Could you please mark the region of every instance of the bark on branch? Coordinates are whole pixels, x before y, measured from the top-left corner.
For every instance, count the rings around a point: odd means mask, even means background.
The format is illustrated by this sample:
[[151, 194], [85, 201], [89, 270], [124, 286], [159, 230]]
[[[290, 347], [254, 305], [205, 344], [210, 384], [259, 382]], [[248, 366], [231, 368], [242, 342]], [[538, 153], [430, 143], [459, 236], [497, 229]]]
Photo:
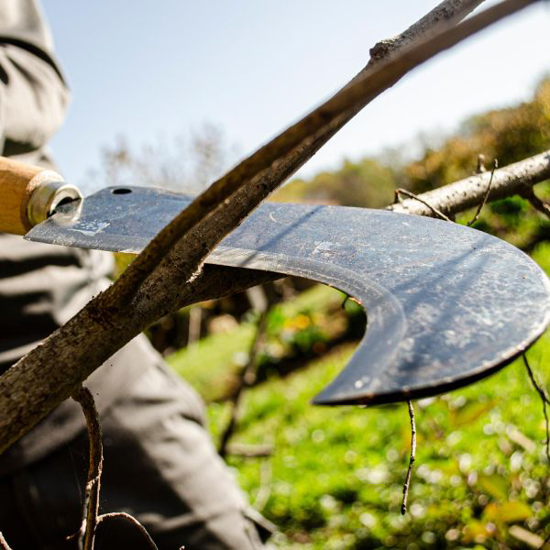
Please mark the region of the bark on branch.
[[[477, 206], [484, 200], [491, 177], [491, 172], [484, 172], [417, 196], [421, 201], [413, 198], [388, 206], [387, 209], [398, 212], [433, 217], [437, 217], [432, 209], [434, 209], [450, 216]], [[487, 201], [492, 201], [512, 196], [516, 194], [524, 195], [527, 190], [532, 191], [532, 186], [550, 178], [550, 150], [540, 154], [499, 169], [495, 170]]]
[[[212, 268], [200, 270], [203, 260], [222, 238], [242, 221], [256, 206], [365, 105], [417, 65], [498, 20], [523, 8], [536, 0], [506, 0], [457, 26], [438, 33], [427, 40], [394, 54], [389, 60], [369, 67], [332, 98], [256, 152], [217, 182], [188, 207], [175, 221], [167, 226], [119, 280], [13, 367], [0, 377], [0, 452], [20, 437], [64, 399], [68, 398], [85, 379], [110, 356], [147, 326], [167, 312], [197, 301], [229, 294], [259, 283], [259, 278], [236, 269], [231, 280], [221, 281], [212, 276]], [[463, 2], [467, 14], [473, 3]], [[263, 274], [266, 279], [273, 278], [274, 274]]]

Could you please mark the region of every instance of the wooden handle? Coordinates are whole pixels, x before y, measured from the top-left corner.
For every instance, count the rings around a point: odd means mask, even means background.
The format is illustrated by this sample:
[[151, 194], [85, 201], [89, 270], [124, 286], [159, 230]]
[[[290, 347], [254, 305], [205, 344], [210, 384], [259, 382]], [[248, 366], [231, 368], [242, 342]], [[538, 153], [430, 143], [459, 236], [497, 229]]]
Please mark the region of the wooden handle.
[[24, 235], [35, 225], [45, 220], [62, 200], [68, 199], [72, 200], [81, 198], [81, 194], [75, 187], [65, 183], [62, 177], [54, 171], [32, 166], [0, 156], [0, 232]]

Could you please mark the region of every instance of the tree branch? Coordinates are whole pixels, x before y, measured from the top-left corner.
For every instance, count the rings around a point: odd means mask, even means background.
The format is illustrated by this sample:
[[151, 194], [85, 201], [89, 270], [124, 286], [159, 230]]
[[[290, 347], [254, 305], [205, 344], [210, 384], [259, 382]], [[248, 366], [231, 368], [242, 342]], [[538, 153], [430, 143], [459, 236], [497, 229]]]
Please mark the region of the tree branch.
[[402, 194], [409, 197], [411, 199], [417, 201], [422, 204], [429, 209], [436, 218], [442, 219], [449, 222], [453, 221], [443, 213], [435, 208], [430, 203], [426, 201], [420, 196], [410, 192], [405, 189], [398, 188], [395, 192], [396, 198], [396, 202], [401, 203], [400, 199], [400, 195]]
[[423, 202], [411, 198], [389, 206], [386, 209], [396, 212], [426, 216], [435, 217], [433, 210], [424, 203], [449, 216], [474, 207], [482, 203], [487, 193], [489, 181], [493, 178], [487, 200], [492, 201], [518, 194], [522, 195], [534, 185], [550, 178], [550, 150], [540, 154], [507, 166], [491, 172], [485, 172], [422, 194], [417, 197]]
[[78, 550], [94, 550], [94, 542], [99, 510], [99, 499], [103, 461], [103, 454], [102, 431], [98, 412], [96, 408], [94, 399], [90, 391], [82, 386], [72, 395], [73, 399], [79, 403], [85, 417], [88, 430], [89, 450], [89, 467], [82, 513], [82, 521], [78, 536]]
[[[63, 400], [71, 396], [74, 391], [74, 379], [84, 380], [114, 353], [158, 318], [153, 314], [141, 316], [146, 309], [145, 304], [143, 308], [124, 308], [119, 311], [119, 330], [111, 330], [111, 325], [95, 318], [85, 309], [49, 337], [45, 343], [37, 347], [0, 377], [0, 453]], [[168, 310], [174, 311], [182, 307], [206, 300], [228, 296], [256, 285], [280, 278], [281, 274], [207, 265], [196, 279], [181, 289], [175, 288], [174, 296], [162, 305]], [[154, 301], [156, 297], [152, 296], [147, 301]]]
[[471, 226], [478, 220], [481, 213], [486, 203], [490, 193], [495, 170], [498, 168], [498, 161], [499, 160], [495, 159], [490, 178], [487, 187], [487, 189], [484, 194], [483, 199], [479, 205], [474, 216], [467, 224], [467, 226]]
[[550, 405], [550, 400], [544, 388], [537, 380], [528, 362], [526, 353], [523, 353], [523, 360], [529, 377], [532, 383], [534, 388], [537, 392], [541, 400], [543, 410], [543, 414], [545, 419], [546, 435], [546, 439], [545, 443], [546, 449], [546, 454], [549, 461], [550, 461], [550, 422], [546, 407], [548, 405]]
[[534, 208], [546, 216], [546, 217], [550, 218], [550, 204], [539, 199], [534, 192], [532, 188], [526, 187], [520, 192], [521, 196], [528, 200]]
[[147, 326], [165, 313], [206, 298], [226, 294], [251, 285], [249, 275], [240, 274], [230, 281], [218, 282], [206, 279], [200, 269], [202, 261], [224, 236], [240, 223], [261, 201], [365, 105], [417, 65], [498, 20], [530, 4], [536, 0], [506, 0], [492, 8], [393, 56], [388, 60], [368, 68], [332, 98], [245, 160], [201, 195], [181, 214], [159, 234], [117, 282], [93, 300], [71, 320], [0, 377], [0, 452], [20, 437], [63, 400], [69, 397], [81, 383], [110, 356]]
[[397, 51], [410, 46], [417, 41], [420, 36], [426, 38], [433, 35], [442, 30], [453, 26], [463, 19], [485, 0], [447, 0], [442, 2], [427, 14], [411, 26], [405, 31], [394, 37], [380, 41], [371, 48], [370, 53], [371, 58], [367, 66], [369, 68], [381, 60], [389, 58]]

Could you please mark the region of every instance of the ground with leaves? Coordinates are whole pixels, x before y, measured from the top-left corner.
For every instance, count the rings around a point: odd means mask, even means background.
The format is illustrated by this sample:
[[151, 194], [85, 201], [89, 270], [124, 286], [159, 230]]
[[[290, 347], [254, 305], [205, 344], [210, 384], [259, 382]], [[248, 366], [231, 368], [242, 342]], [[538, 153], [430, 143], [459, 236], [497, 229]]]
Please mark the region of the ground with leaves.
[[[274, 453], [268, 458], [232, 458], [228, 459], [253, 504], [282, 529], [275, 539], [279, 548], [450, 548], [530, 548], [550, 534], [550, 469], [544, 446], [545, 428], [541, 402], [519, 360], [492, 377], [468, 388], [416, 403], [418, 448], [409, 501], [409, 513], [403, 517], [400, 513], [403, 482], [407, 468], [410, 439], [409, 421], [406, 404], [365, 409], [356, 407], [321, 408], [310, 405], [309, 400], [337, 374], [353, 351], [354, 344], [342, 344], [321, 358], [313, 360], [285, 378], [274, 377], [250, 390], [245, 397], [244, 414], [234, 441], [245, 444], [272, 444]], [[170, 363], [211, 399], [230, 379], [227, 370], [235, 369], [246, 353], [253, 331], [246, 323], [230, 334], [209, 336], [196, 347], [171, 356]], [[295, 330], [312, 331], [311, 324], [320, 317], [325, 302], [342, 300], [338, 291], [317, 288], [278, 310], [290, 338]], [[545, 385], [549, 386], [550, 335], [545, 335], [528, 353], [529, 362]], [[223, 402], [209, 402], [212, 433], [216, 439], [228, 419], [228, 405]], [[549, 271], [550, 267], [550, 245], [538, 246], [534, 257]]]

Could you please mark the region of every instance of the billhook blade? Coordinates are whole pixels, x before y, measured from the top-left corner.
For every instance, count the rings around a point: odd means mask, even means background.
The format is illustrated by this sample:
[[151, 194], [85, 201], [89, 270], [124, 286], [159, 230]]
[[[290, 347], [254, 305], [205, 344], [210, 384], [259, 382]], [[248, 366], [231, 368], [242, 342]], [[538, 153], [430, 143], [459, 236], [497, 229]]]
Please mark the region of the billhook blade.
[[[437, 394], [459, 387], [487, 375], [511, 361], [536, 340], [550, 322], [550, 285], [544, 272], [525, 254], [501, 240], [467, 227], [434, 219], [360, 208], [267, 203], [261, 206], [208, 256], [207, 263], [240, 268], [262, 270], [303, 277], [333, 286], [353, 296], [365, 307], [368, 317], [367, 330], [351, 360], [339, 376], [313, 400], [319, 404], [375, 404], [399, 401]], [[69, 222], [62, 212], [33, 229], [25, 238], [55, 244], [138, 254], [156, 233], [190, 202], [188, 197], [152, 188], [127, 187], [105, 189], [85, 199], [78, 217]]]

